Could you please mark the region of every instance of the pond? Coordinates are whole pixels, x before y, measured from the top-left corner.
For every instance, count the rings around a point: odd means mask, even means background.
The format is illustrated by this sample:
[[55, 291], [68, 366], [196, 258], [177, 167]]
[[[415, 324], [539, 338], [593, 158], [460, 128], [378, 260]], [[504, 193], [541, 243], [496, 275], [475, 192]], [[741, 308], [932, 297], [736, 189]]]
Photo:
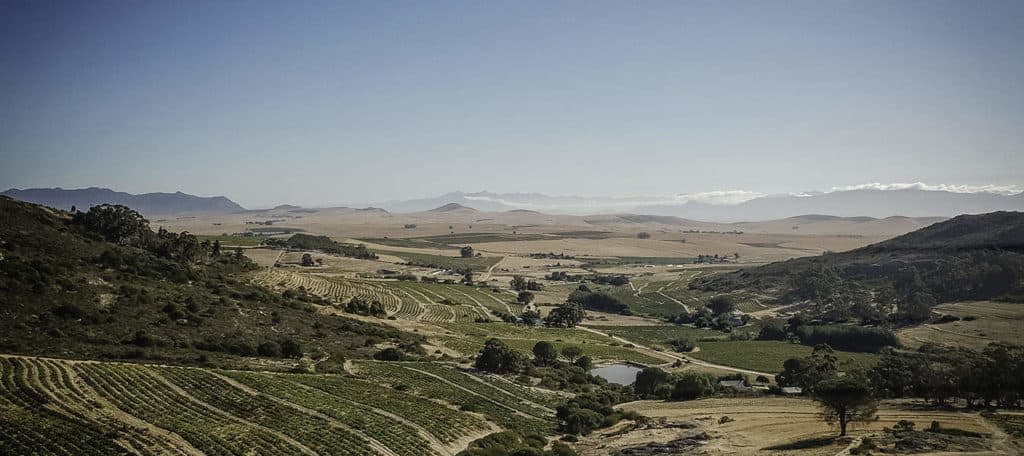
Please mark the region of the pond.
[[595, 368], [590, 371], [590, 374], [603, 378], [609, 382], [622, 385], [630, 385], [636, 380], [636, 374], [642, 370], [642, 368], [627, 364], [614, 364], [611, 365]]

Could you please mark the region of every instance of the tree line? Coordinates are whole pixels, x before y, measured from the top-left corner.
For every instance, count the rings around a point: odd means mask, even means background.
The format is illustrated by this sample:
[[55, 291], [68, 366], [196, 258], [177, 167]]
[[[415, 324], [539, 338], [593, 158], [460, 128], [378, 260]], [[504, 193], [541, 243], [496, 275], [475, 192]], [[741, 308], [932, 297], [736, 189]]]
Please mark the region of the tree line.
[[264, 242], [269, 246], [303, 250], [317, 250], [327, 253], [362, 259], [378, 259], [377, 255], [367, 249], [365, 245], [361, 244], [356, 245], [341, 243], [333, 240], [326, 236], [321, 236], [298, 233], [286, 239], [269, 239]]

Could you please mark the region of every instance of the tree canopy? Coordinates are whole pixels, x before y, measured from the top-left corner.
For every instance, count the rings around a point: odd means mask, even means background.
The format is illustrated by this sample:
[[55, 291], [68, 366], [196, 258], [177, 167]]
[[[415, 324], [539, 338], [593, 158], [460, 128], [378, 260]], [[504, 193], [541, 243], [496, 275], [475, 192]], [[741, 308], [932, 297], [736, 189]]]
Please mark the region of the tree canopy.
[[490, 372], [502, 374], [519, 372], [524, 367], [524, 361], [522, 355], [512, 349], [498, 339], [492, 338], [486, 341], [484, 346], [478, 356], [474, 365], [478, 368]]
[[864, 378], [858, 375], [847, 375], [841, 377], [837, 376], [821, 381], [813, 387], [813, 398], [821, 407], [825, 420], [830, 424], [838, 422], [841, 436], [846, 436], [848, 424], [852, 422], [866, 422], [876, 419], [877, 403], [870, 385]]

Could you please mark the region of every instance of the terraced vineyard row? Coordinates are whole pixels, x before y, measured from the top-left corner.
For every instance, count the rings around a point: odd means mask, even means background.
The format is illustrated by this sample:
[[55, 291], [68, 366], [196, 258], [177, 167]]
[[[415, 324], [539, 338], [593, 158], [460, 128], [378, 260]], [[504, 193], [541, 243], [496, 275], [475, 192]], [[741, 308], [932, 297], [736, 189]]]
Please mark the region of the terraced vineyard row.
[[421, 320], [433, 322], [473, 322], [480, 318], [495, 320], [492, 311], [520, 314], [524, 307], [513, 302], [509, 294], [493, 292], [489, 289], [472, 286], [413, 282], [361, 280], [323, 276], [277, 268], [269, 268], [256, 274], [255, 281], [265, 286], [292, 289], [304, 288], [307, 292], [342, 303], [356, 296], [360, 296], [381, 302], [384, 306], [388, 316], [406, 320]]
[[160, 377], [144, 369], [123, 365], [92, 363], [84, 363], [75, 367], [82, 379], [101, 396], [107, 399], [116, 407], [160, 428], [181, 436], [192, 446], [207, 454], [243, 454], [247, 452], [260, 450], [285, 454], [303, 454], [302, 447], [277, 434], [267, 432], [261, 427], [201, 402], [184, 392], [176, 389]]
[[478, 376], [437, 363], [421, 363], [405, 363], [404, 367], [429, 373], [479, 394], [488, 397], [497, 398], [501, 402], [525, 414], [542, 419], [555, 411], [550, 408], [532, 401], [527, 398], [511, 393], [511, 387], [505, 388], [500, 388], [495, 384], [487, 381]]
[[350, 280], [341, 278], [328, 277], [311, 274], [293, 272], [276, 268], [270, 268], [262, 271], [256, 275], [256, 282], [266, 286], [293, 289], [303, 288], [309, 293], [331, 299], [339, 303], [345, 302], [354, 297], [360, 296], [381, 302], [390, 314], [397, 313], [402, 306], [401, 299], [380, 282]]
[[451, 367], [437, 364], [415, 363], [359, 362], [357, 365], [358, 373], [379, 383], [385, 383], [428, 399], [450, 403], [464, 410], [482, 413], [501, 427], [527, 432], [552, 433], [555, 425], [553, 413], [543, 406], [516, 396], [505, 390], [491, 386], [484, 381], [478, 381], [474, 375], [458, 371]]
[[216, 455], [269, 454], [407, 455], [416, 456], [452, 455], [460, 450], [470, 441], [502, 427], [543, 432], [552, 432], [554, 424], [551, 408], [557, 397], [492, 378], [481, 377], [446, 366], [427, 363], [357, 363], [361, 375], [372, 375], [372, 382], [352, 376], [300, 374], [279, 374], [96, 362], [83, 362], [0, 356], [0, 454], [56, 454], [79, 455], [141, 454]]
[[359, 397], [360, 402], [366, 406], [396, 414], [425, 429], [443, 443], [449, 444], [492, 428], [486, 421], [475, 415], [460, 412], [452, 408], [441, 406], [434, 401], [380, 386], [372, 382], [334, 376], [314, 375], [287, 375], [288, 380], [317, 389], [335, 397], [346, 398]]
[[43, 454], [88, 455], [128, 454], [133, 442], [106, 437], [115, 429], [99, 422], [84, 418], [72, 408], [46, 392], [46, 388], [41, 382], [30, 380], [30, 364], [17, 359], [0, 358], [0, 430], [0, 454]]

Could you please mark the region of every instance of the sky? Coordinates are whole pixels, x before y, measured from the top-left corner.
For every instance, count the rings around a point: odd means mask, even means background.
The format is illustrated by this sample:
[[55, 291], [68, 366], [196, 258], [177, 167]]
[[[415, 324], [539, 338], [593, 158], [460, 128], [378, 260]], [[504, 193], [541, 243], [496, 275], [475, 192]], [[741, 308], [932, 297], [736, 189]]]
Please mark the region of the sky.
[[128, 192], [179, 191], [201, 195], [224, 195], [250, 208], [285, 203], [308, 205], [383, 201], [436, 195], [451, 191], [535, 192], [557, 195], [667, 195], [716, 191], [795, 192], [877, 183], [1018, 187], [1024, 183], [1024, 6], [1022, 1], [624, 1], [466, 2], [74, 1], [0, 1], [0, 188], [102, 186]]

